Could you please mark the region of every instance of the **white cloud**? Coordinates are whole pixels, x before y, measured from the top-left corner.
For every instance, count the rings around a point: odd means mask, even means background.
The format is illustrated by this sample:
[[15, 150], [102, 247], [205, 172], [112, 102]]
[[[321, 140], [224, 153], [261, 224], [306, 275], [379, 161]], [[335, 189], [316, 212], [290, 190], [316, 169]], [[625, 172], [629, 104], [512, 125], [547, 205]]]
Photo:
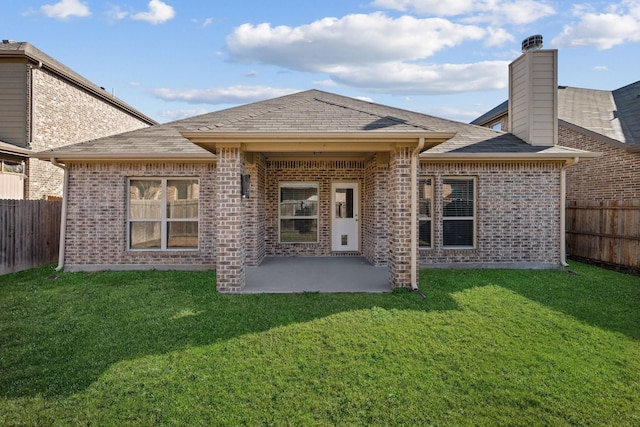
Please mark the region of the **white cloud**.
[[424, 113], [426, 114], [458, 121], [468, 123], [479, 117], [484, 114], [487, 110], [481, 111], [472, 111], [467, 108], [449, 107], [437, 107], [431, 108]]
[[316, 86], [333, 87], [335, 87], [339, 85], [331, 79], [325, 79], [327, 80], [323, 80], [313, 81], [312, 84]]
[[111, 22], [121, 20], [127, 17], [128, 16], [128, 12], [122, 10], [119, 6], [115, 5], [109, 4], [109, 8], [106, 12], [107, 20]]
[[438, 64], [428, 65], [393, 62], [386, 63], [373, 67], [347, 67], [334, 69], [331, 74], [333, 80], [338, 83], [369, 90], [373, 92], [398, 94], [427, 95], [490, 90], [501, 90], [507, 88], [508, 78], [507, 73], [508, 61], [487, 61], [470, 64]]
[[175, 16], [175, 10], [169, 5], [165, 3], [160, 0], [150, 0], [148, 4], [149, 11], [144, 12], [140, 12], [135, 14], [131, 16], [132, 19], [145, 21], [155, 25], [158, 24], [163, 23], [171, 19]]
[[277, 97], [293, 93], [299, 91], [295, 89], [277, 88], [261, 86], [248, 86], [239, 85], [221, 88], [201, 89], [176, 89], [160, 88], [152, 90], [151, 93], [161, 99], [168, 101], [178, 101], [196, 104], [244, 104]]
[[438, 18], [420, 19], [408, 16], [397, 18], [391, 18], [381, 13], [348, 15], [342, 18], [326, 18], [298, 27], [281, 26], [273, 27], [268, 22], [256, 25], [244, 24], [237, 28], [227, 37], [226, 47], [233, 60], [239, 61], [268, 63], [298, 70], [324, 72], [334, 67], [348, 65], [361, 66], [393, 61], [410, 61], [429, 57], [441, 50], [459, 45], [465, 41], [482, 39], [489, 33], [478, 26], [456, 24], [450, 21]]
[[455, 16], [461, 17], [467, 22], [485, 22], [520, 25], [529, 23], [554, 14], [555, 10], [548, 1], [540, 0], [456, 0], [449, 1], [436, 0], [375, 0], [371, 5], [389, 10], [395, 10], [403, 12], [410, 12], [426, 16], [450, 17]]
[[46, 4], [40, 7], [41, 12], [48, 17], [59, 19], [66, 19], [73, 16], [84, 17], [91, 15], [91, 13], [87, 5], [77, 0], [62, 0], [54, 4]]
[[363, 96], [357, 96], [354, 98], [366, 102], [373, 103], [373, 99], [369, 97]]
[[608, 5], [605, 12], [597, 12], [592, 9], [578, 6], [574, 8], [574, 15], [578, 18], [578, 22], [564, 26], [563, 32], [552, 40], [553, 45], [559, 47], [573, 47], [592, 46], [601, 50], [609, 49], [617, 45], [629, 42], [640, 42], [640, 0], [626, 0], [619, 3]]
[[608, 67], [606, 66], [596, 66], [592, 68], [594, 69], [592, 70], [599, 71], [609, 71]]
[[202, 24], [202, 26], [203, 28], [208, 26], [212, 24], [213, 22], [213, 18], [209, 17], [210, 18], [206, 18]]
[[419, 19], [407, 16], [392, 18], [378, 12], [367, 15], [349, 15], [342, 18], [327, 18], [297, 27], [280, 26], [274, 27], [267, 23], [255, 25], [245, 24], [237, 28], [227, 38], [227, 49], [233, 60], [247, 62], [259, 62], [280, 66], [290, 70], [306, 71], [327, 74], [332, 84], [341, 84], [377, 92], [401, 94], [430, 94], [499, 89], [505, 89], [507, 82], [507, 61], [491, 61], [463, 64], [429, 64], [426, 59], [440, 51], [457, 46], [467, 41], [484, 40], [486, 46], [494, 46], [513, 39], [506, 31], [491, 27], [485, 29], [471, 25], [461, 25], [442, 18]]

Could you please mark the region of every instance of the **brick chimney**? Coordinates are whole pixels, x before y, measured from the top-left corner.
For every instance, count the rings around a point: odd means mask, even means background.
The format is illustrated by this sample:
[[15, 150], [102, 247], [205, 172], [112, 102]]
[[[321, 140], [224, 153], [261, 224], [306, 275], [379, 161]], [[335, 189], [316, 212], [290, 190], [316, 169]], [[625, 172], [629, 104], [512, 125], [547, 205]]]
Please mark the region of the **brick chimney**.
[[525, 39], [522, 43], [523, 54], [509, 65], [509, 94], [508, 129], [514, 134], [533, 146], [552, 146], [557, 144], [558, 136], [558, 112], [557, 95], [558, 91], [557, 72], [557, 50], [542, 50], [542, 36], [536, 35]]

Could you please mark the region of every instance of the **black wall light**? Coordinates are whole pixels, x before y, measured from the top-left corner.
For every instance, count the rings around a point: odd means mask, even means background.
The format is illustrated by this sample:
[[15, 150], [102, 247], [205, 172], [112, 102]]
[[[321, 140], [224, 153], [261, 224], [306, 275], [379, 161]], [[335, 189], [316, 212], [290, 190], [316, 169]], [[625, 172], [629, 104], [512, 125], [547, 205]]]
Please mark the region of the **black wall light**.
[[240, 179], [241, 177], [241, 192], [242, 198], [249, 198], [250, 196], [250, 174], [241, 174]]

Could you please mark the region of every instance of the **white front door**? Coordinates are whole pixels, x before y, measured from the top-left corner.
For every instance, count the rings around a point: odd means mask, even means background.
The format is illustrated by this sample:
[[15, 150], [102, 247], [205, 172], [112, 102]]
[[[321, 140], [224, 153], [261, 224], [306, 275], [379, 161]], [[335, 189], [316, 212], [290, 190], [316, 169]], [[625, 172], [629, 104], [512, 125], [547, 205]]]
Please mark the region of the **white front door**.
[[359, 198], [358, 183], [332, 183], [332, 195], [331, 199], [332, 207], [332, 251], [336, 252], [341, 251], [359, 251]]

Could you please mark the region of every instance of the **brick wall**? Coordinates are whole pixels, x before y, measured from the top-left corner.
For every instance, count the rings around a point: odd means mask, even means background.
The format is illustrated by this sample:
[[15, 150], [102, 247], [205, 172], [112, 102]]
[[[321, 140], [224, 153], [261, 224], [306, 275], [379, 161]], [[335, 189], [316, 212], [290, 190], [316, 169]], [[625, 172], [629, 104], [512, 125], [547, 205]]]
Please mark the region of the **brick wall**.
[[387, 265], [389, 249], [388, 243], [389, 235], [389, 213], [388, 208], [389, 204], [388, 193], [388, 164], [377, 158], [382, 155], [378, 153], [366, 162], [365, 171], [365, 178], [362, 198], [363, 208], [363, 235], [362, 239], [363, 245], [363, 254], [369, 262], [376, 266]]
[[625, 150], [606, 143], [564, 127], [559, 128], [559, 141], [562, 146], [603, 153], [601, 157], [585, 161], [572, 166], [567, 169], [567, 201], [575, 201], [636, 200], [640, 199], [640, 153], [630, 153]]
[[391, 287], [411, 287], [411, 197], [410, 193], [411, 185], [411, 175], [410, 171], [411, 157], [411, 148], [400, 148], [391, 153], [389, 165], [388, 205], [389, 213], [389, 254], [388, 263]]
[[[70, 84], [62, 78], [43, 69], [33, 69], [32, 74], [33, 120], [32, 150], [40, 151], [146, 127], [147, 124], [98, 98], [86, 91]], [[28, 165], [27, 198], [38, 199], [48, 196], [62, 196], [63, 174], [61, 170], [47, 162], [31, 158]]]
[[250, 197], [244, 201], [246, 207], [244, 220], [245, 224], [247, 248], [247, 266], [256, 266], [260, 264], [266, 255], [265, 232], [266, 217], [265, 212], [266, 201], [265, 197], [266, 179], [266, 160], [264, 155], [260, 153], [250, 154], [251, 161], [246, 162], [246, 172], [251, 175], [250, 184]]
[[[475, 263], [482, 264], [498, 263], [531, 264], [559, 264], [560, 258], [560, 173], [561, 163], [467, 164], [421, 163], [420, 174], [435, 177], [434, 230], [434, 248], [420, 250], [420, 263], [425, 266], [443, 264]], [[442, 179], [449, 176], [477, 177], [476, 223], [477, 231], [477, 247], [473, 249], [446, 249], [442, 247]]]
[[[71, 164], [65, 263], [72, 270], [132, 266], [148, 267], [170, 265], [199, 268], [218, 265], [219, 283], [243, 283], [244, 265], [255, 265], [265, 256], [331, 256], [331, 183], [337, 181], [354, 181], [361, 184], [361, 251], [373, 264], [382, 265], [388, 262], [394, 286], [408, 286], [410, 275], [410, 199], [408, 191], [410, 153], [403, 150], [392, 155], [388, 166], [374, 158], [364, 161], [312, 160], [268, 161], [261, 155], [255, 155], [247, 162], [236, 150], [219, 154], [218, 165], [157, 163], [125, 164]], [[420, 263], [425, 266], [506, 263], [558, 265], [560, 256], [559, 239], [560, 163], [467, 164], [421, 163], [420, 174], [435, 178], [434, 248], [420, 251]], [[128, 177], [197, 177], [200, 184], [199, 250], [132, 252], [126, 248], [127, 203], [127, 181]], [[442, 244], [442, 179], [449, 176], [475, 177], [477, 181], [477, 247], [473, 249], [443, 249]], [[317, 182], [319, 187], [319, 242], [311, 244], [282, 244], [278, 242], [279, 186], [280, 182]], [[252, 186], [250, 199], [241, 199], [239, 174], [243, 172], [251, 173]], [[225, 285], [221, 291], [237, 292], [240, 285]], [[227, 168], [219, 167], [223, 160]]]
[[216, 147], [216, 174], [215, 193], [212, 199], [217, 207], [216, 224], [216, 270], [217, 289], [222, 292], [239, 292], [245, 284], [246, 280], [247, 231], [245, 227], [245, 212], [249, 201], [241, 197], [241, 174], [245, 173], [244, 158], [239, 146], [231, 146], [227, 147]]
[[[215, 223], [217, 208], [213, 202], [215, 190], [215, 166], [211, 164], [196, 164], [147, 163], [143, 164], [72, 164], [68, 165], [70, 172], [67, 217], [65, 260], [66, 268], [70, 270], [88, 270], [118, 266], [159, 266], [174, 265], [211, 267], [215, 265], [216, 246]], [[126, 242], [128, 185], [126, 180], [131, 177], [194, 177], [199, 179], [199, 249], [186, 251], [128, 251]]]
[[[364, 161], [339, 161], [320, 160], [300, 161], [293, 160], [289, 161], [267, 161], [266, 198], [266, 231], [265, 235], [267, 256], [331, 256], [331, 208], [330, 204], [331, 196], [331, 183], [337, 181], [349, 181], [358, 182], [362, 192], [364, 176]], [[280, 182], [311, 182], [318, 183], [318, 198], [319, 202], [318, 223], [318, 243], [279, 243], [278, 229], [279, 213], [279, 186]], [[359, 233], [362, 237], [362, 227]]]

